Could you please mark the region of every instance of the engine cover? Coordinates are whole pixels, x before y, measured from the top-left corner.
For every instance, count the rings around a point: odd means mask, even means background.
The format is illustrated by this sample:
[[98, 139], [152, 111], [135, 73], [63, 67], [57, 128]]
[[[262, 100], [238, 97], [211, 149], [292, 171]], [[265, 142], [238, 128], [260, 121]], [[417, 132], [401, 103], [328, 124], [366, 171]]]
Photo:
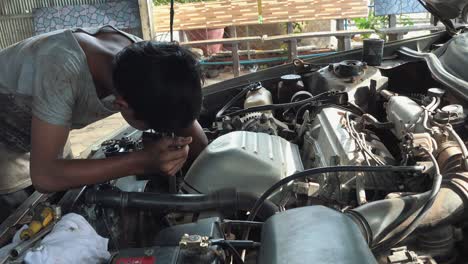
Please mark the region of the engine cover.
[[275, 183], [283, 178], [303, 169], [299, 151], [297, 146], [277, 136], [272, 136], [267, 134], [243, 131], [237, 131], [222, 136], [213, 141], [200, 155], [187, 173], [182, 187], [187, 191], [191, 193], [209, 193], [221, 189], [234, 187], [238, 192], [248, 192], [260, 195]]

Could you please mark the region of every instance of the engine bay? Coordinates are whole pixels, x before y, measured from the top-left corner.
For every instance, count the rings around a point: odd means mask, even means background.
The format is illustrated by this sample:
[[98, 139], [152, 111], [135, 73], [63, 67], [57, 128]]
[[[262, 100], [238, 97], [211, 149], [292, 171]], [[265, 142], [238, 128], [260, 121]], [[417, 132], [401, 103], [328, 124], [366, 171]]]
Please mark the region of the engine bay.
[[[109, 239], [109, 251], [113, 253], [111, 263], [138, 263], [125, 261], [146, 259], [150, 263], [409, 263], [461, 263], [468, 260], [466, 237], [467, 233], [464, 209], [468, 198], [468, 166], [466, 102], [436, 80], [425, 62], [389, 60], [377, 68], [355, 59], [320, 65], [294, 60], [294, 71], [278, 77], [237, 87], [224, 93], [214, 111], [207, 108], [199, 120], [211, 142], [190, 167], [171, 178], [154, 175], [130, 176], [106, 183], [87, 187], [75, 194], [73, 205], [67, 210], [84, 216], [100, 235]], [[145, 137], [155, 138], [167, 135], [129, 129], [105, 142], [91, 154], [93, 158], [125, 154], [144, 148]]]

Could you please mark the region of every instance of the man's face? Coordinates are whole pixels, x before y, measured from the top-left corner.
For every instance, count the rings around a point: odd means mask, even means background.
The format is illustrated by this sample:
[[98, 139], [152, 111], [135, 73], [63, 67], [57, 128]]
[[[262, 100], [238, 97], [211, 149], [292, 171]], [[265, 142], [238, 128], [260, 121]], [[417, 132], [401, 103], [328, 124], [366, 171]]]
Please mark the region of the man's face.
[[135, 114], [134, 111], [128, 104], [121, 96], [117, 96], [114, 102], [114, 106], [115, 106], [117, 110], [119, 110], [123, 117], [125, 119], [128, 124], [136, 129], [144, 131], [149, 129], [149, 128], [145, 123], [144, 121], [139, 120], [135, 118]]
[[143, 121], [135, 119], [134, 117], [133, 110], [129, 109], [127, 110], [121, 111], [121, 114], [128, 124], [136, 129], [143, 131], [148, 130], [149, 128]]

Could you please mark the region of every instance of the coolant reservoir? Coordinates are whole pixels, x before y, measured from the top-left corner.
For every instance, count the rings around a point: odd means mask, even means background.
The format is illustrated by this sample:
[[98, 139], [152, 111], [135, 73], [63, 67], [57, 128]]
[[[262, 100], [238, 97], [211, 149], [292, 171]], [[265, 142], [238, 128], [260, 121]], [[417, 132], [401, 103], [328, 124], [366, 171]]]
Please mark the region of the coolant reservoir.
[[244, 109], [257, 106], [269, 105], [273, 103], [272, 96], [272, 94], [265, 88], [260, 86], [260, 87], [250, 91], [247, 94], [246, 99], [244, 103]]

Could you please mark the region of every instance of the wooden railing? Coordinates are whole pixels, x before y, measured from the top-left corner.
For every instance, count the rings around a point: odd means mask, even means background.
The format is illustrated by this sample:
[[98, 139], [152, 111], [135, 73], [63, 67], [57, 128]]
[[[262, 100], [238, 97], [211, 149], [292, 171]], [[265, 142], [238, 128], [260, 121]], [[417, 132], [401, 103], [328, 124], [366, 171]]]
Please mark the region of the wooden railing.
[[[367, 16], [368, 12], [367, 0], [341, 0], [337, 1], [323, 0], [262, 0], [260, 10], [258, 0], [219, 0], [213, 1], [179, 4], [175, 4], [174, 30], [184, 30], [214, 28], [223, 28], [233, 26], [294, 22], [339, 19], [347, 19]], [[169, 32], [169, 5], [155, 6], [153, 10], [154, 31], [159, 32]]]
[[301, 39], [325, 37], [336, 37], [338, 40], [338, 51], [343, 51], [351, 49], [351, 38], [356, 35], [376, 33], [374, 30], [337, 30], [339, 31], [316, 32], [270, 36], [254, 36], [234, 38], [215, 39], [198, 41], [183, 42], [179, 45], [188, 46], [193, 46], [213, 44], [219, 44], [232, 45], [233, 71], [236, 77], [240, 75], [240, 66], [239, 51], [238, 47], [240, 43], [243, 43], [255, 41], [283, 41], [288, 43], [288, 57], [290, 61], [298, 57], [297, 46], [297, 41]]
[[441, 31], [445, 29], [445, 28], [446, 27], [442, 26], [424, 25], [426, 26], [409, 26], [390, 28], [386, 28], [378, 29], [377, 32], [382, 34], [388, 36], [388, 40], [391, 41], [402, 40], [406, 34], [410, 32], [423, 31]]

